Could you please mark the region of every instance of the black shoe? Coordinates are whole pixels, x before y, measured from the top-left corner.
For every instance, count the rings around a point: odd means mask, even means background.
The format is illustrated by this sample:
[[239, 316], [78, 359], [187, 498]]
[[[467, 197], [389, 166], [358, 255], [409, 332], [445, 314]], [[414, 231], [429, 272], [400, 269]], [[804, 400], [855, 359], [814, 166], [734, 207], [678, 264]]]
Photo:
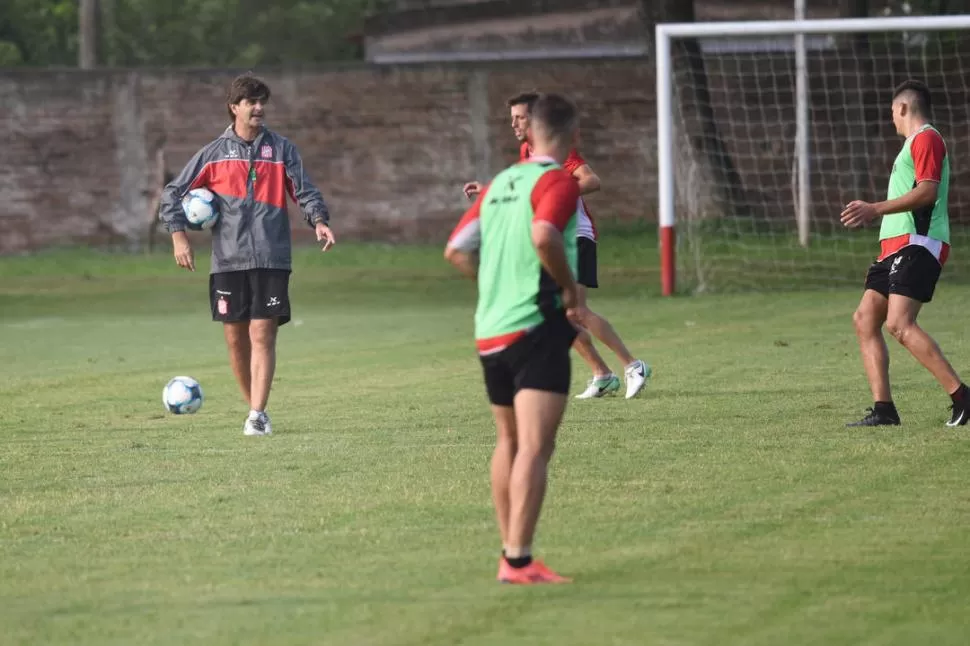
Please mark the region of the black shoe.
[[[881, 412], [878, 412], [872, 407], [866, 409], [866, 415], [859, 421], [847, 423], [845, 427], [866, 427], [888, 425], [900, 425], [900, 420], [898, 416], [891, 416]], [[966, 414], [970, 414], [969, 410]]]
[[952, 427], [966, 425], [970, 420], [970, 409], [968, 409], [966, 403], [961, 402], [961, 403], [951, 405], [952, 413], [950, 420], [946, 424], [947, 426]]

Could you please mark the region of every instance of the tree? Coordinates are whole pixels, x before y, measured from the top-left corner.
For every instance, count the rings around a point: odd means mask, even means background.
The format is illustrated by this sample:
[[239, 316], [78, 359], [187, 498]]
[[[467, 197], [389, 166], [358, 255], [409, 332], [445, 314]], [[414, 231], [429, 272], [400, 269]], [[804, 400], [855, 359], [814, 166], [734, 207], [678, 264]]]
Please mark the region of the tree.
[[[98, 64], [119, 67], [160, 66], [222, 66], [243, 67], [311, 63], [360, 58], [359, 44], [350, 38], [361, 30], [365, 16], [387, 4], [387, 0], [273, 0], [175, 0], [168, 2], [151, 0], [0, 0], [0, 65], [76, 66], [80, 59], [79, 36], [79, 9], [97, 8], [95, 15], [85, 14], [85, 25], [98, 24], [98, 42], [84, 41], [96, 45]], [[89, 62], [93, 49], [84, 49], [84, 60]]]
[[[680, 186], [688, 191], [694, 203], [689, 215], [694, 218], [703, 218], [711, 216], [734, 216], [747, 214], [750, 207], [746, 198], [743, 183], [720, 132], [711, 101], [706, 70], [700, 46], [696, 39], [680, 38], [673, 41], [672, 52], [674, 80], [674, 101], [677, 120], [676, 162], [679, 167], [675, 172]], [[641, 16], [651, 37], [657, 22], [695, 22], [694, 0], [640, 0]], [[694, 163], [693, 168], [687, 168], [686, 160]]]
[[4, 0], [0, 5], [0, 64], [11, 65], [74, 66], [77, 62], [78, 0]]
[[98, 0], [80, 0], [79, 33], [79, 51], [78, 66], [82, 69], [92, 69], [97, 65], [98, 23]]

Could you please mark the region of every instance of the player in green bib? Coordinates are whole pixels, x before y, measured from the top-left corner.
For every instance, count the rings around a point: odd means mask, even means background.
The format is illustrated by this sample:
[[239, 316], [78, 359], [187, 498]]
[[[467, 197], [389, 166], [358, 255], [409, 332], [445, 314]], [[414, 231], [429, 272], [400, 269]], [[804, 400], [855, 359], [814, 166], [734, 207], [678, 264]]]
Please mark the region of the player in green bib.
[[[494, 350], [493, 343], [507, 347], [509, 335], [518, 336], [537, 326], [559, 307], [559, 286], [545, 272], [532, 241], [533, 211], [530, 196], [545, 176], [548, 180], [557, 177], [561, 166], [552, 160], [526, 164], [519, 164], [500, 173], [491, 184], [489, 197], [479, 207], [481, 235], [491, 243], [481, 249], [478, 278], [479, 298], [475, 314], [475, 337], [485, 351]], [[577, 245], [575, 239], [576, 218], [570, 216], [561, 232], [564, 240], [564, 249], [570, 270], [576, 274]]]
[[950, 175], [950, 162], [943, 136], [930, 124], [931, 96], [925, 83], [909, 80], [897, 87], [893, 94], [892, 114], [897, 133], [906, 139], [893, 164], [886, 200], [878, 203], [850, 202], [840, 216], [846, 227], [859, 227], [881, 217], [879, 258], [869, 267], [863, 296], [854, 316], [855, 328], [874, 403], [862, 419], [847, 426], [900, 425], [900, 418], [891, 396], [888, 351], [882, 332], [883, 325], [932, 374], [951, 397], [953, 410], [947, 426], [965, 425], [970, 419], [970, 392], [944, 356], [938, 344], [915, 322], [923, 304], [930, 301], [950, 250], [950, 233], [947, 207]]
[[561, 95], [547, 94], [537, 99], [532, 114], [536, 155], [499, 173], [462, 218], [449, 238], [444, 256], [463, 273], [478, 280], [478, 300], [474, 318], [475, 340], [497, 430], [497, 441], [491, 464], [492, 495], [503, 546], [497, 578], [502, 582], [519, 584], [562, 583], [569, 581], [532, 558], [531, 547], [544, 496], [547, 468], [565, 407], [571, 376], [570, 348], [578, 332], [568, 318], [584, 315], [578, 300], [576, 274], [576, 206], [579, 190], [577, 183], [561, 166], [577, 135], [577, 110], [573, 103]]

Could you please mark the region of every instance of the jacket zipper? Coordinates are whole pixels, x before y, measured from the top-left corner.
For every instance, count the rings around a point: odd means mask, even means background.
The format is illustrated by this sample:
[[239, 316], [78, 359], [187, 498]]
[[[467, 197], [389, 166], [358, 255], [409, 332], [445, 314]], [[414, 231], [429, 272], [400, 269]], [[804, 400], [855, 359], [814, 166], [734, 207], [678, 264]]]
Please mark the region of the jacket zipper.
[[247, 175], [247, 206], [249, 210], [250, 218], [249, 229], [252, 260], [254, 264], [258, 264], [258, 261], [255, 236], [255, 218], [254, 218], [256, 171], [254, 157], [256, 149], [263, 135], [259, 135], [251, 145], [247, 144], [249, 169]]

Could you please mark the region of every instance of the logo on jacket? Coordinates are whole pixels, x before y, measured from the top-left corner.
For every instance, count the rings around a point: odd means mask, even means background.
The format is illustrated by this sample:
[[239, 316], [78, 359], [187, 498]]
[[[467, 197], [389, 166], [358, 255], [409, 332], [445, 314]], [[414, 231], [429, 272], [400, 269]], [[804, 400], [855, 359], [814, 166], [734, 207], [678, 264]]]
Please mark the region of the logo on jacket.
[[261, 147], [261, 158], [266, 159], [273, 159], [273, 147], [269, 145], [265, 145]]
[[239, 151], [235, 147], [231, 147], [228, 151], [226, 157], [228, 159], [238, 159], [240, 156]]

